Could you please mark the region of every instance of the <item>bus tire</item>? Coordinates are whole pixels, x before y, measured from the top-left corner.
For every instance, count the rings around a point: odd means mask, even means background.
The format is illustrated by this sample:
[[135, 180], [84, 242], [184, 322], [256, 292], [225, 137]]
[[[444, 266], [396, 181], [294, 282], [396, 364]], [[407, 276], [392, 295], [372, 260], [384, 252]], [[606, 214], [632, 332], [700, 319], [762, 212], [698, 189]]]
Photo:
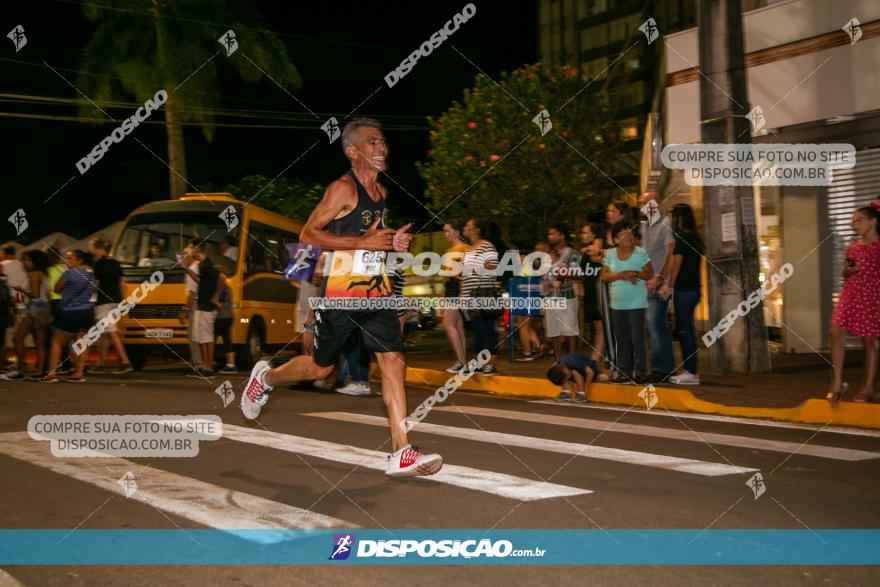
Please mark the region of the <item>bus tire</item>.
[[253, 318], [249, 327], [245, 344], [240, 345], [236, 345], [236, 361], [240, 369], [245, 370], [250, 370], [262, 354], [262, 347], [265, 342], [265, 331], [261, 320], [257, 318]]
[[149, 351], [145, 349], [130, 347], [126, 348], [126, 353], [133, 368], [139, 371], [143, 370]]

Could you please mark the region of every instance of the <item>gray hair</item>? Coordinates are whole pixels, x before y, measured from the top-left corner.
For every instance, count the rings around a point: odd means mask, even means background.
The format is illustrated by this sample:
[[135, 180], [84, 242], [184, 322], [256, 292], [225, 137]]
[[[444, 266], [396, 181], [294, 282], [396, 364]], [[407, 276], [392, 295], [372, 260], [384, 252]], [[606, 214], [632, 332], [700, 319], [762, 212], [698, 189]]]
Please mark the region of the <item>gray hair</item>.
[[374, 128], [381, 131], [382, 129], [381, 124], [376, 120], [368, 118], [357, 118], [347, 123], [344, 128], [342, 134], [342, 147], [344, 152], [347, 146], [354, 146], [354, 140], [357, 135], [359, 129], [363, 127]]

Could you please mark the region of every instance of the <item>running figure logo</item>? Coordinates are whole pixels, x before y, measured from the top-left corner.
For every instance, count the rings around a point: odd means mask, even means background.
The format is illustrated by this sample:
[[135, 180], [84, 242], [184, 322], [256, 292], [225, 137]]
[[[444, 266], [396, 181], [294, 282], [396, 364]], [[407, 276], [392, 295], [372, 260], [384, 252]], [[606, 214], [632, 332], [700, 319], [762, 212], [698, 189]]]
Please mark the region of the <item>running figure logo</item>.
[[16, 236], [20, 235], [28, 228], [28, 223], [23, 209], [17, 209], [8, 219], [8, 221], [13, 224], [16, 230]]
[[843, 26], [842, 30], [847, 33], [851, 41], [851, 45], [853, 45], [861, 39], [863, 33], [860, 27], [860, 24], [858, 19], [854, 17]]
[[291, 281], [301, 281], [310, 279], [314, 270], [315, 263], [320, 254], [320, 248], [316, 245], [302, 245], [298, 243], [288, 243], [287, 247], [290, 260], [285, 272], [285, 277]]
[[27, 44], [27, 40], [24, 31], [23, 27], [21, 25], [17, 25], [6, 35], [14, 44], [16, 53]]
[[766, 490], [766, 485], [760, 472], [756, 472], [746, 483], [752, 490], [754, 495], [754, 499], [757, 500]]
[[656, 21], [652, 18], [648, 18], [645, 22], [640, 25], [639, 28], [645, 35], [647, 39], [649, 46], [659, 37], [659, 30]]
[[356, 541], [356, 538], [351, 534], [333, 534], [333, 549], [330, 556], [327, 560], [347, 560], [349, 557]]
[[230, 29], [222, 36], [217, 40], [223, 47], [226, 52], [227, 57], [231, 56], [238, 48], [238, 44], [236, 35], [232, 29]]
[[137, 488], [137, 484], [135, 480], [134, 474], [129, 470], [124, 476], [116, 482], [122, 487], [125, 497], [128, 498], [136, 492]]
[[308, 260], [312, 258], [313, 246], [308, 244], [305, 249], [300, 249], [297, 253], [292, 271], [295, 272], [301, 271], [309, 266]]
[[231, 382], [229, 380], [225, 380], [219, 387], [215, 389], [215, 393], [222, 399], [224, 408], [234, 401], [235, 396]]
[[230, 231], [238, 225], [239, 221], [235, 209], [232, 205], [227, 206], [219, 216], [223, 220], [227, 227], [227, 230]]
[[342, 134], [339, 128], [339, 123], [335, 117], [331, 117], [320, 127], [328, 136], [330, 145]]
[[552, 121], [548, 112], [546, 109], [542, 109], [531, 121], [536, 124], [541, 132], [541, 136], [543, 136], [553, 128]]
[[760, 105], [756, 105], [746, 116], [746, 117], [751, 123], [755, 132], [759, 131], [764, 127], [766, 122], [763, 110]]
[[645, 215], [648, 220], [649, 226], [653, 226], [660, 218], [661, 216], [658, 204], [657, 204], [656, 200], [651, 200], [641, 208], [641, 212]]
[[638, 397], [642, 398], [645, 402], [647, 410], [651, 410], [658, 403], [659, 399], [656, 393], [655, 388], [652, 384], [648, 384], [647, 386], [642, 389], [638, 395]]

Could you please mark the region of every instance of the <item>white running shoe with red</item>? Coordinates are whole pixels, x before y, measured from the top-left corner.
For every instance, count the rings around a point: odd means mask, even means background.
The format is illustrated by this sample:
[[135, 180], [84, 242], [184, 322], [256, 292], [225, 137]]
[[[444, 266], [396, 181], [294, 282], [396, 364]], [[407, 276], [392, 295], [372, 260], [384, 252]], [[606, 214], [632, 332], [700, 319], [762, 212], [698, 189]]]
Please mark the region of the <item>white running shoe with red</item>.
[[418, 448], [412, 445], [408, 445], [388, 456], [388, 465], [386, 469], [386, 474], [392, 477], [402, 477], [423, 476], [432, 475], [441, 470], [443, 462], [440, 454], [422, 454]]
[[265, 375], [271, 370], [271, 366], [268, 361], [258, 361], [253, 368], [241, 395], [241, 410], [246, 419], [254, 420], [258, 417], [262, 406], [267, 403], [272, 387], [267, 385], [265, 381]]

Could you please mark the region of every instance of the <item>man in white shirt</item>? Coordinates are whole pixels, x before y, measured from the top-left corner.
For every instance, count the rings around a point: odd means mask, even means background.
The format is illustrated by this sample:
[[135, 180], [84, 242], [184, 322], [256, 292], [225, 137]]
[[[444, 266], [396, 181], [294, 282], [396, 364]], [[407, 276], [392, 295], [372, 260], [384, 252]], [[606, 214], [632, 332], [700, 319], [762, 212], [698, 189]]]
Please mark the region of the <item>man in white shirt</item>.
[[654, 383], [662, 383], [675, 374], [676, 366], [674, 361], [672, 336], [668, 324], [668, 311], [669, 299], [663, 299], [659, 294], [659, 290], [669, 278], [672, 263], [675, 240], [671, 224], [671, 216], [663, 215], [659, 208], [659, 202], [655, 205], [650, 204], [657, 201], [657, 192], [645, 192], [640, 199], [640, 204], [652, 206], [648, 210], [655, 215], [642, 224], [640, 229], [642, 240], [641, 246], [645, 249], [651, 261], [654, 277], [647, 281], [648, 305], [646, 313], [646, 321], [650, 337], [650, 352], [649, 359], [651, 371], [650, 381]]
[[6, 276], [6, 281], [16, 306], [16, 311], [23, 311], [27, 301], [27, 297], [23, 294], [19, 293], [16, 288], [21, 288], [29, 291], [29, 282], [27, 274], [21, 261], [15, 258], [15, 248], [11, 246], [6, 246], [3, 251], [3, 259], [0, 263], [3, 268], [3, 272]]

